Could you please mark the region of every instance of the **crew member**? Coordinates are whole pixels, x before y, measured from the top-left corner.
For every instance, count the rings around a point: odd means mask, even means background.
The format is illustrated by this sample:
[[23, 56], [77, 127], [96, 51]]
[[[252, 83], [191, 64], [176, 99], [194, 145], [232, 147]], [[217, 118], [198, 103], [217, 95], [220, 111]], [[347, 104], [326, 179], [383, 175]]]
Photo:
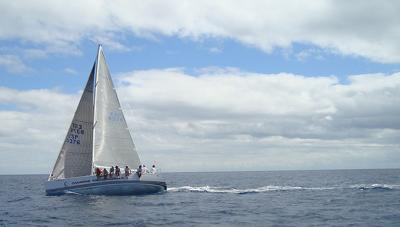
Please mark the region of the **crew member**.
[[151, 172], [152, 174], [156, 174], [157, 170], [154, 164], [152, 166]]
[[137, 174], [139, 178], [141, 177], [142, 173], [142, 165], [139, 165], [138, 169], [137, 170]]
[[117, 165], [115, 168], [115, 173], [118, 178], [120, 175], [120, 169]]
[[114, 173], [114, 168], [112, 165], [110, 168], [109, 174], [110, 178], [112, 178]]
[[128, 177], [130, 174], [130, 170], [128, 166], [126, 166], [125, 169], [125, 177]]
[[104, 179], [107, 179], [108, 173], [107, 169], [105, 167], [103, 170], [103, 175]]
[[100, 168], [96, 167], [95, 172], [98, 179], [99, 179], [101, 175], [101, 171]]
[[146, 165], [143, 165], [142, 172], [143, 174], [147, 174], [148, 173], [148, 169], [147, 169]]

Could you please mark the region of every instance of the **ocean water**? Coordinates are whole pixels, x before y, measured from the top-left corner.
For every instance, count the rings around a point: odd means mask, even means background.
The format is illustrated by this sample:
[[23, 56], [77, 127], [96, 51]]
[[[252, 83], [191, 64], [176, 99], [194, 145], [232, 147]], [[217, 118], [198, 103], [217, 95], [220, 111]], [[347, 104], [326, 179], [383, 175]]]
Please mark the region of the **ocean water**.
[[42, 175], [32, 175], [0, 176], [0, 226], [153, 226], [157, 225], [174, 226], [400, 226], [400, 170], [396, 169], [386, 170], [354, 170], [243, 172], [187, 173], [163, 173], [169, 188], [167, 192], [153, 195], [139, 196], [89, 196], [79, 195], [45, 196], [43, 183], [48, 176]]

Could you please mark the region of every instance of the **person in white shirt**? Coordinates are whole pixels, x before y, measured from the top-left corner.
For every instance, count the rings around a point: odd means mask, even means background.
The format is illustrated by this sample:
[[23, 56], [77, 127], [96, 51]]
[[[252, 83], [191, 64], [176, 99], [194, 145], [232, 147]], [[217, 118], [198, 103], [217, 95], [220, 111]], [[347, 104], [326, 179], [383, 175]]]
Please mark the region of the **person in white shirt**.
[[154, 164], [153, 163], [151, 173], [154, 174], [156, 174], [157, 170]]
[[142, 170], [142, 174], [147, 174], [148, 172], [148, 170], [146, 166], [144, 165], [143, 164]]

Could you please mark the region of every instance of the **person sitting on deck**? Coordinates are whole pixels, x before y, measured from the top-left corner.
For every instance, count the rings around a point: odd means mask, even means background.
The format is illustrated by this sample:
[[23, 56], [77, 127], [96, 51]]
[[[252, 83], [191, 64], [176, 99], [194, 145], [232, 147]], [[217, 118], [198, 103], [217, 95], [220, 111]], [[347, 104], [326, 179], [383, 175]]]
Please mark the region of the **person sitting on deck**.
[[124, 172], [125, 170], [125, 177], [128, 177], [130, 174], [130, 170], [128, 166], [126, 166]]
[[117, 165], [115, 168], [115, 173], [118, 178], [120, 175], [120, 169]]
[[137, 174], [139, 178], [141, 177], [142, 173], [142, 165], [139, 165], [138, 169], [137, 170]]
[[147, 169], [146, 165], [143, 165], [142, 172], [142, 174], [147, 174], [148, 173], [148, 169]]
[[155, 166], [153, 163], [151, 171], [152, 174], [156, 174], [157, 171]]
[[112, 178], [114, 173], [114, 166], [111, 166], [110, 169], [109, 174], [110, 178]]
[[100, 179], [101, 173], [101, 172], [100, 168], [96, 167], [95, 172], [95, 173], [98, 179], [99, 177]]
[[107, 169], [105, 167], [103, 170], [103, 175], [104, 179], [107, 179], [108, 173]]

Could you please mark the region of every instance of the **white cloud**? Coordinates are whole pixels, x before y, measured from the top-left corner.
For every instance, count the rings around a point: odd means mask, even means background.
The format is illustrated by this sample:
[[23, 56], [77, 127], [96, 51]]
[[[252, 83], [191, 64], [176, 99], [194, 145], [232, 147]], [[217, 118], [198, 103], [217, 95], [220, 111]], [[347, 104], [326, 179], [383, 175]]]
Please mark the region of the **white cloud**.
[[14, 55], [0, 55], [0, 67], [4, 67], [8, 72], [16, 74], [23, 73], [28, 71], [31, 70], [27, 65], [25, 65], [19, 57]]
[[122, 76], [119, 92], [125, 110], [128, 114], [129, 125], [133, 126], [138, 146], [143, 153], [144, 159], [148, 161], [163, 160], [163, 167], [174, 170], [207, 170], [276, 169], [357, 168], [370, 168], [399, 167], [394, 160], [400, 160], [400, 152], [397, 138], [400, 132], [399, 109], [400, 85], [400, 74], [386, 75], [385, 74], [350, 76], [350, 83], [345, 85], [338, 83], [336, 78], [316, 77], [312, 78], [289, 74], [277, 74], [269, 75], [244, 72], [238, 70], [208, 69], [198, 76], [191, 76], [178, 69], [136, 71]]
[[[181, 69], [157, 69], [132, 72], [120, 75], [117, 82], [118, 92], [123, 108], [141, 157], [147, 164], [155, 161], [165, 170], [174, 171], [223, 170], [308, 169], [331, 168], [374, 168], [397, 167], [400, 160], [400, 148], [398, 140], [400, 133], [400, 74], [385, 75], [381, 74], [350, 76], [349, 84], [339, 84], [335, 77], [308, 77], [290, 74], [259, 74], [230, 69], [207, 68], [201, 71], [195, 76], [187, 74]], [[8, 173], [13, 168], [36, 172], [45, 172], [50, 171], [77, 103], [79, 95], [64, 94], [56, 90], [34, 90], [22, 91], [2, 87], [0, 91], [0, 139], [0, 173]]]
[[72, 119], [73, 107], [77, 105], [78, 96], [63, 94], [57, 91], [44, 89], [40, 90], [32, 90], [22, 91], [0, 87], [0, 125], [0, 154], [3, 158], [0, 162], [0, 173], [35, 173], [39, 172], [43, 173], [48, 171], [56, 158], [56, 153], [59, 148], [67, 129], [67, 122]]
[[400, 3], [393, 1], [308, 1], [234, 1], [136, 1], [98, 1], [94, 0], [86, 1], [44, 1], [39, 0], [26, 2], [27, 1], [4, 1], [0, 3], [0, 39], [16, 39], [49, 45], [55, 50], [64, 51], [74, 49], [75, 53], [78, 44], [82, 39], [99, 40], [113, 48], [120, 50], [126, 47], [122, 44], [125, 36], [133, 33], [140, 36], [156, 38], [160, 34], [169, 36], [188, 37], [196, 40], [209, 37], [230, 38], [261, 49], [268, 52], [277, 47], [289, 47], [294, 43], [311, 44], [335, 53], [365, 57], [375, 61], [387, 63], [400, 63], [400, 45], [398, 41], [400, 34], [399, 25], [400, 17], [397, 11]]
[[64, 68], [64, 72], [71, 75], [77, 75], [78, 73], [76, 70], [68, 67], [66, 68]]
[[324, 60], [325, 59], [323, 55], [324, 55], [324, 52], [319, 49], [312, 48], [310, 49], [306, 49], [299, 52], [295, 54], [297, 60], [302, 61], [304, 61], [308, 59], [308, 58], [312, 58], [320, 60]]
[[23, 54], [24, 57], [28, 59], [39, 59], [46, 58], [48, 53], [46, 52], [49, 52], [41, 49], [37, 49], [29, 48], [30, 49], [26, 49], [22, 50]]
[[222, 48], [216, 47], [211, 47], [210, 49], [209, 47], [209, 52], [215, 54], [221, 53], [222, 52]]

